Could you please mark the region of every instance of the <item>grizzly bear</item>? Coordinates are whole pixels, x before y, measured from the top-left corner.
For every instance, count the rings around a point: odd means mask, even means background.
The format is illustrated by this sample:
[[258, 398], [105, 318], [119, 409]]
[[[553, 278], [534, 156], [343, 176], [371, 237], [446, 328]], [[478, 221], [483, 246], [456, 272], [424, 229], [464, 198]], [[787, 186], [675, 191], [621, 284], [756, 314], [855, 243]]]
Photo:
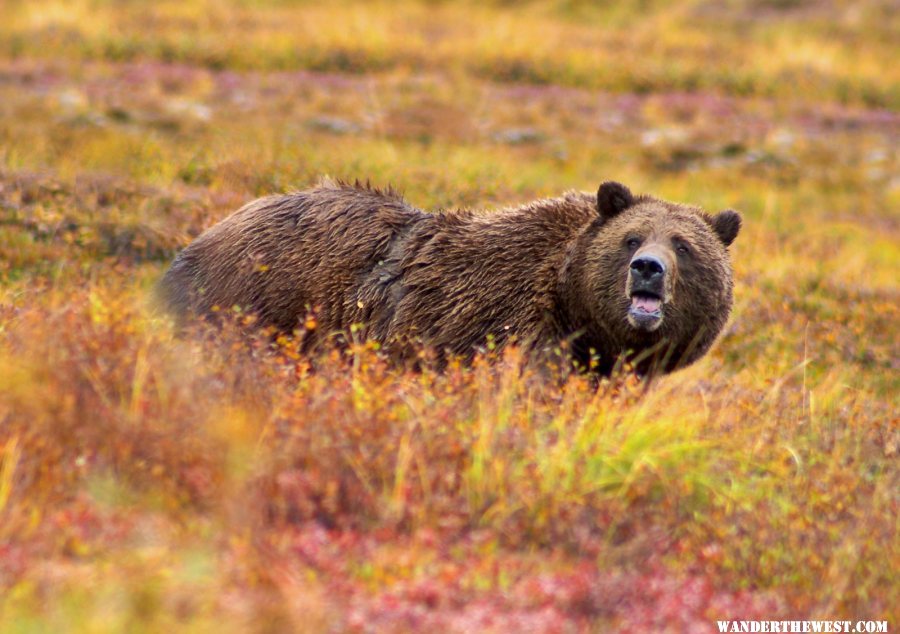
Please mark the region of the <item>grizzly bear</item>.
[[256, 315], [259, 322], [289, 333], [300, 328], [307, 316], [314, 314], [317, 325], [303, 345], [347, 341], [350, 331], [381, 343], [383, 349], [401, 358], [414, 344], [430, 350], [443, 361], [449, 354], [469, 361], [478, 351], [514, 342], [536, 359], [560, 354], [579, 367], [608, 375], [618, 363], [629, 362], [642, 374], [670, 371], [695, 361], [708, 350], [725, 323], [732, 305], [732, 272], [727, 248], [739, 233], [741, 217], [730, 209], [711, 216], [698, 208], [633, 194], [621, 183], [603, 182], [596, 195], [578, 192], [491, 212], [463, 210], [427, 213], [410, 205], [394, 191], [327, 180], [310, 190], [256, 199], [206, 231], [179, 254], [161, 282], [162, 295], [174, 313], [206, 315], [237, 306]]

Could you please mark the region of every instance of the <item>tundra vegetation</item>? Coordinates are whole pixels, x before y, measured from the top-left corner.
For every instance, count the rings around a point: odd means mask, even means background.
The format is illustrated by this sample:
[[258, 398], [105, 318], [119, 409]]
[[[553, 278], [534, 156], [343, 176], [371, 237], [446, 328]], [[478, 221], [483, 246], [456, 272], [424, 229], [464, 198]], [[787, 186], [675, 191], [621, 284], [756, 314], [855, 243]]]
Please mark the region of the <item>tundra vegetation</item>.
[[[881, 619], [898, 626], [899, 411], [900, 67], [896, 62], [900, 15], [891, 1], [760, 0], [599, 3], [565, 0], [538, 2], [373, 2], [5, 0], [0, 21], [0, 623], [7, 632], [308, 631], [716, 631], [714, 619]], [[745, 227], [732, 248], [736, 307], [714, 350], [693, 366], [658, 380], [649, 391], [627, 373], [593, 385], [576, 376], [561, 385], [519, 372], [514, 348], [439, 373], [403, 371], [385, 362], [368, 342], [307, 359], [294, 338], [236, 334], [252, 316], [233, 313], [234, 329], [177, 336], [170, 320], [148, 310], [150, 291], [178, 249], [252, 197], [309, 186], [322, 174], [394, 185], [423, 207], [497, 207], [617, 180], [661, 198], [741, 211]]]

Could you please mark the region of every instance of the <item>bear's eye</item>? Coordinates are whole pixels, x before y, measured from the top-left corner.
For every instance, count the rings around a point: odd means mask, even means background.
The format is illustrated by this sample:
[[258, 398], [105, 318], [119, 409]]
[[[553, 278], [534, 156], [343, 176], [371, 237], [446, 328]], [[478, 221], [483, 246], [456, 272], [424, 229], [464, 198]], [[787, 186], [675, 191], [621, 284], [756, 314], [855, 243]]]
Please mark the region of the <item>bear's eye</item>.
[[684, 243], [680, 242], [676, 244], [675, 251], [680, 255], [686, 255], [690, 254], [690, 248]]
[[634, 237], [632, 237], [626, 240], [626, 245], [630, 250], [634, 250], [638, 248], [641, 243], [641, 239]]

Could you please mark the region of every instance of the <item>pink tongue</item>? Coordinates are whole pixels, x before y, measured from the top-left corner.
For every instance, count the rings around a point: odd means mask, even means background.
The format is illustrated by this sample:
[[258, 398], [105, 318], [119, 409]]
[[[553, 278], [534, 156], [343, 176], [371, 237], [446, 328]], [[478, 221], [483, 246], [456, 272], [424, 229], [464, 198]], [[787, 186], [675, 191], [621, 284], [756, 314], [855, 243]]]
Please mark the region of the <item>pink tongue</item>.
[[637, 310], [650, 313], [658, 311], [661, 303], [659, 299], [655, 298], [636, 295], [632, 297], [632, 307]]

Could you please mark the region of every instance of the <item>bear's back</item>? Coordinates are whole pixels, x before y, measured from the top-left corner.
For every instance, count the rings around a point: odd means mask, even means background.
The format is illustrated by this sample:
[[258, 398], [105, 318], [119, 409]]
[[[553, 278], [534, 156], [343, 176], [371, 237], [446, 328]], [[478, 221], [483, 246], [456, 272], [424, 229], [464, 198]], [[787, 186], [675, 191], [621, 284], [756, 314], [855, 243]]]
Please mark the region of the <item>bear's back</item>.
[[531, 346], [554, 334], [558, 278], [569, 249], [585, 227], [597, 218], [594, 198], [587, 194], [571, 192], [560, 198], [540, 200], [527, 205], [488, 212], [454, 212], [438, 215], [436, 230], [427, 241], [410, 248], [402, 265], [402, 293], [393, 313], [390, 328], [381, 338], [413, 336], [436, 348], [466, 357], [485, 345], [489, 338], [500, 346], [513, 336], [521, 343]]
[[261, 198], [246, 205], [203, 233], [180, 254], [162, 280], [163, 296], [176, 313], [205, 314], [237, 305], [258, 315], [262, 322], [290, 332], [310, 309], [318, 309], [324, 327], [342, 328], [344, 319], [344, 289], [359, 280], [390, 252], [392, 244], [412, 226], [428, 220], [431, 216], [410, 206], [395, 194], [366, 187], [327, 182], [318, 187], [298, 193]]

